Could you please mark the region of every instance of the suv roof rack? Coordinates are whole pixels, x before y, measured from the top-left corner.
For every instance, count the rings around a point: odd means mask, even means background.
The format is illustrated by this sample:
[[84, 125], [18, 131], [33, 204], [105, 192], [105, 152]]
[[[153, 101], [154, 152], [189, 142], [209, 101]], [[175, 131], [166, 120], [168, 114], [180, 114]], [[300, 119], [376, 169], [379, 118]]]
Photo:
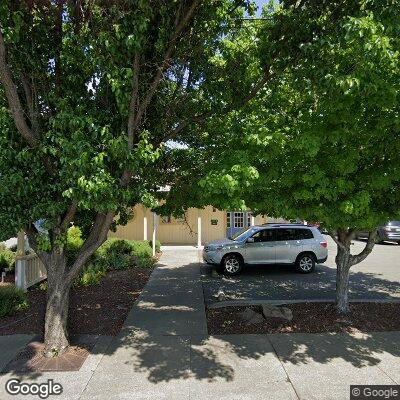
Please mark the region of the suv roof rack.
[[290, 226], [295, 226], [308, 227], [312, 227], [312, 225], [306, 225], [302, 223], [265, 223], [260, 226], [276, 226], [274, 227], [283, 226], [285, 227]]

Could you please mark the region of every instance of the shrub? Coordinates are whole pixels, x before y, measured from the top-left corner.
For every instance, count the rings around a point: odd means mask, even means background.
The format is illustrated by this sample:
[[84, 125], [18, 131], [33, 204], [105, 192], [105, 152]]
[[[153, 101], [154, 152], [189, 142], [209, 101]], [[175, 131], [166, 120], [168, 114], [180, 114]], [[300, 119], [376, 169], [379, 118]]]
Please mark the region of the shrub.
[[47, 291], [48, 289], [48, 284], [47, 280], [43, 280], [45, 281], [40, 282], [38, 285], [39, 290], [43, 291]]
[[149, 258], [145, 257], [141, 258], [140, 257], [137, 261], [137, 265], [140, 267], [146, 268], [150, 268], [154, 266], [156, 261], [155, 260], [153, 257]]
[[130, 267], [135, 261], [133, 257], [132, 250], [132, 245], [130, 241], [111, 238], [106, 241], [97, 251], [95, 257], [95, 263], [102, 265], [109, 269], [124, 269]]
[[[160, 252], [161, 250], [161, 242], [158, 240], [156, 240], [155, 246], [156, 252]], [[152, 248], [152, 240], [149, 240], [148, 242], [151, 248]]]
[[151, 258], [152, 256], [152, 248], [147, 241], [131, 241], [133, 254], [134, 255], [138, 258]]
[[106, 274], [106, 267], [99, 265], [90, 265], [85, 267], [74, 281], [72, 286], [86, 286], [95, 285], [99, 284], [101, 280]]
[[19, 311], [26, 309], [28, 306], [28, 302], [26, 294], [20, 290], [19, 290], [13, 286], [5, 286], [0, 288], [0, 317], [10, 316], [14, 314]]
[[84, 242], [82, 238], [82, 233], [79, 227], [73, 226], [68, 229], [67, 234], [67, 238], [66, 253], [67, 263], [69, 264], [73, 262], [77, 256]]
[[8, 249], [4, 244], [0, 244], [0, 276], [3, 271], [7, 269], [9, 270], [13, 269], [14, 264], [15, 260], [15, 253]]
[[155, 264], [152, 255], [152, 249], [148, 241], [133, 241], [122, 239], [110, 238], [100, 247], [96, 253], [94, 262], [102, 265], [109, 269], [126, 269], [136, 264], [140, 266], [149, 267]]

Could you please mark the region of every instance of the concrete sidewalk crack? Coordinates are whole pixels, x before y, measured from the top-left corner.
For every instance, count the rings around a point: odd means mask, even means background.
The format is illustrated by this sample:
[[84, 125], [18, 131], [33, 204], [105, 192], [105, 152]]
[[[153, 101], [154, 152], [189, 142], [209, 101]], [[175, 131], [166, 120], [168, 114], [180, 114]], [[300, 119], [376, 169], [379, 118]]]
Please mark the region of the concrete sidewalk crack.
[[298, 399], [300, 400], [300, 398], [299, 394], [296, 389], [293, 383], [290, 378], [289, 374], [284, 364], [279, 356], [277, 351], [274, 345], [268, 335], [267, 334], [267, 338], [274, 352], [282, 367], [284, 371], [286, 376], [287, 382], [289, 382], [297, 398]]
[[392, 381], [394, 382], [394, 384], [398, 385], [399, 383], [389, 375], [386, 371], [379, 367], [379, 365], [376, 365], [378, 369]]

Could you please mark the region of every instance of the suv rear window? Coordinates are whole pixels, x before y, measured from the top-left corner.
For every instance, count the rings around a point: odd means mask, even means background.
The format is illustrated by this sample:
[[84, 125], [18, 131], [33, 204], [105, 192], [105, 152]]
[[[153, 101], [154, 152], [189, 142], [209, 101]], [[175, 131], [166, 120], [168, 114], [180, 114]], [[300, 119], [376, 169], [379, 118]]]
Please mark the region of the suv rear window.
[[299, 239], [313, 239], [314, 237], [312, 231], [309, 229], [298, 229], [299, 237]]
[[312, 232], [310, 229], [300, 228], [302, 229], [290, 228], [278, 228], [276, 234], [276, 239], [277, 241], [298, 240], [307, 239], [311, 239], [314, 237]]
[[276, 240], [279, 241], [296, 240], [295, 237], [295, 230], [291, 228], [280, 228], [276, 230]]

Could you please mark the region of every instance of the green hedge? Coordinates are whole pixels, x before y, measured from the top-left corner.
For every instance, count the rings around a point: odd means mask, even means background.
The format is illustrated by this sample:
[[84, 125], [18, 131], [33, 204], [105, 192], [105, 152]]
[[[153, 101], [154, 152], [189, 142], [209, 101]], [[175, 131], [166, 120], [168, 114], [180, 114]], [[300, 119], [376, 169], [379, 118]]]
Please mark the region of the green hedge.
[[10, 316], [14, 314], [19, 311], [26, 309], [28, 306], [28, 302], [27, 297], [25, 293], [15, 288], [15, 286], [5, 286], [0, 288], [0, 317]]
[[[155, 244], [156, 252], [160, 252], [161, 250], [161, 242], [158, 240], [157, 239]], [[148, 242], [151, 248], [152, 248], [152, 240], [149, 240]]]
[[106, 267], [102, 265], [89, 265], [83, 269], [73, 283], [73, 286], [86, 286], [95, 285], [99, 284], [102, 278], [106, 275], [107, 271]]
[[1, 277], [1, 273], [7, 269], [8, 270], [12, 270], [14, 266], [15, 260], [15, 253], [9, 249], [2, 243], [0, 243], [0, 275]]
[[76, 258], [84, 242], [82, 238], [82, 233], [79, 227], [73, 226], [68, 229], [67, 236], [66, 255], [67, 259], [67, 263], [72, 263]]
[[145, 267], [149, 267], [154, 265], [155, 261], [152, 256], [152, 248], [149, 241], [132, 241], [124, 239], [110, 238], [96, 251], [94, 258], [94, 264], [99, 263], [109, 269], [123, 269], [131, 267], [134, 265]]

